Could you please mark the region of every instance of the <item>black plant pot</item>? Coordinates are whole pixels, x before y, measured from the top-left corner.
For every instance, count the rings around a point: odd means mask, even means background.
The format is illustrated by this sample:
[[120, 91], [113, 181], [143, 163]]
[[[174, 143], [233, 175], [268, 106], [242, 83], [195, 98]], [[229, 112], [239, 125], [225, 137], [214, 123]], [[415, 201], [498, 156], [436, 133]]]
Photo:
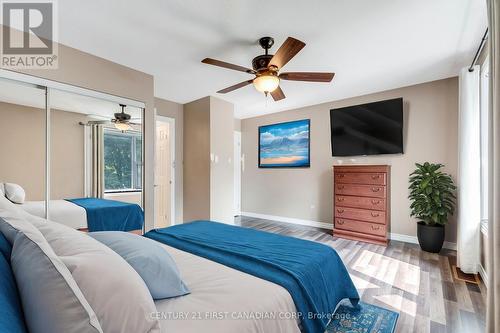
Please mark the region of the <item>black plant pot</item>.
[[445, 235], [445, 230], [444, 226], [440, 225], [427, 225], [423, 222], [418, 222], [417, 229], [417, 235], [418, 239], [421, 249], [427, 252], [435, 253], [439, 253], [443, 246]]

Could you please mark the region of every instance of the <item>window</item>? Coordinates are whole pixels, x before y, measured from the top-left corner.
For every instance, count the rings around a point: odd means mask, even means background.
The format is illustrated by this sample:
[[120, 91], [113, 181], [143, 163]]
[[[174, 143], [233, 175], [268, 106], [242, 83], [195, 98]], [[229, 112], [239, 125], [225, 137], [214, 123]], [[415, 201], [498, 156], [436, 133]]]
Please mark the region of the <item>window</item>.
[[142, 172], [141, 168], [142, 154], [142, 140], [141, 133], [130, 131], [123, 133], [113, 129], [106, 128], [104, 131], [104, 184], [105, 192], [136, 191], [140, 191], [142, 187]]
[[481, 165], [481, 219], [483, 228], [487, 227], [488, 217], [489, 189], [489, 132], [489, 124], [490, 120], [489, 109], [489, 63], [487, 59], [481, 69], [480, 88], [481, 93], [480, 98], [480, 143]]

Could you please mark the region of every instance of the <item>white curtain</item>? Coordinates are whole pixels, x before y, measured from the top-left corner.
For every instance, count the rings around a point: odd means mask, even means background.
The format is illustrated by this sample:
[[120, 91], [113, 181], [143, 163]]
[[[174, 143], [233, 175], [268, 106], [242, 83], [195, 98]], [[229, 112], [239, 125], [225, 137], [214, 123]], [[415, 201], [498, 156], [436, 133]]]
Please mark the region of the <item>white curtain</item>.
[[457, 265], [464, 273], [477, 273], [480, 259], [480, 153], [480, 67], [476, 65], [471, 73], [466, 67], [461, 70], [459, 80], [459, 152], [458, 157], [459, 161], [458, 168], [458, 207]]
[[491, 159], [490, 164], [491, 169], [490, 176], [490, 195], [488, 235], [488, 260], [487, 273], [489, 281], [488, 286], [487, 319], [487, 332], [492, 333], [500, 333], [500, 0], [488, 0], [489, 38], [488, 37], [490, 69], [489, 73], [490, 99], [490, 114], [492, 121], [490, 128], [492, 133], [491, 147], [490, 152]]

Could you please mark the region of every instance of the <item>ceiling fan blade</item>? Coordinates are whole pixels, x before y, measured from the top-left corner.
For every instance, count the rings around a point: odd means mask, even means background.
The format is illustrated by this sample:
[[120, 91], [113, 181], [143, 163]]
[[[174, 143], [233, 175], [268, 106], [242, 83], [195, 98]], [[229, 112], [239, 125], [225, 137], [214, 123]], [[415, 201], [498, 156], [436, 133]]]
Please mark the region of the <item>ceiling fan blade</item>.
[[202, 63], [208, 64], [216, 66], [234, 70], [244, 72], [251, 74], [255, 73], [255, 71], [251, 69], [241, 66], [213, 59], [210, 58], [206, 58], [202, 60]]
[[229, 87], [218, 91], [216, 92], [219, 93], [224, 94], [235, 90], [243, 87], [252, 83], [253, 83], [253, 80], [248, 80]]
[[335, 74], [336, 73], [329, 73], [309, 72], [288, 72], [284, 73], [281, 73], [279, 76], [280, 79], [286, 80], [297, 81], [320, 82], [331, 82]]
[[272, 65], [280, 69], [294, 57], [306, 44], [301, 41], [291, 37], [288, 37], [284, 43], [280, 47], [275, 54], [269, 63], [270, 67]]
[[278, 86], [274, 91], [270, 93], [274, 100], [274, 101], [278, 101], [283, 99], [286, 98], [286, 97], [283, 92], [281, 88]]

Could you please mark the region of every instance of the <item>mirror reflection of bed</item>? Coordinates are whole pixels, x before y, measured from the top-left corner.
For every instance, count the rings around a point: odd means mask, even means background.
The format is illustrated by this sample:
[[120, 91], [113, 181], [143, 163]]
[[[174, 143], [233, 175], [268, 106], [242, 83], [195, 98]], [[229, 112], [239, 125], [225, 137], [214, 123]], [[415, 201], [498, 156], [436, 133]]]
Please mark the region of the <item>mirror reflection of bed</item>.
[[[46, 92], [44, 88], [1, 79], [0, 84], [0, 155], [6, 156], [0, 166], [0, 183], [12, 184], [11, 188], [25, 193], [22, 200], [14, 196], [16, 203], [29, 213], [55, 221], [83, 231], [121, 230], [142, 233], [144, 218], [142, 207], [142, 108], [126, 105], [122, 106], [117, 102], [50, 88], [48, 100], [50, 111], [46, 111]], [[131, 115], [129, 121], [114, 123], [115, 113], [123, 114]], [[48, 175], [45, 169], [46, 156], [50, 156], [50, 169]], [[47, 129], [50, 146], [47, 146]], [[48, 147], [49, 155], [45, 154]]]

